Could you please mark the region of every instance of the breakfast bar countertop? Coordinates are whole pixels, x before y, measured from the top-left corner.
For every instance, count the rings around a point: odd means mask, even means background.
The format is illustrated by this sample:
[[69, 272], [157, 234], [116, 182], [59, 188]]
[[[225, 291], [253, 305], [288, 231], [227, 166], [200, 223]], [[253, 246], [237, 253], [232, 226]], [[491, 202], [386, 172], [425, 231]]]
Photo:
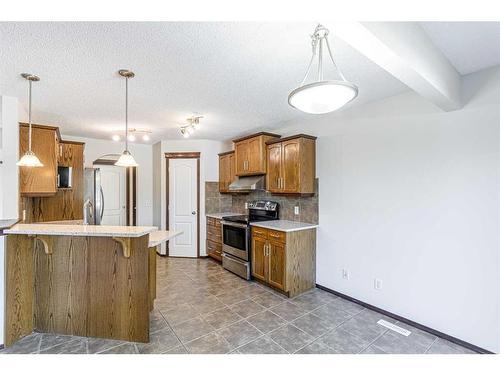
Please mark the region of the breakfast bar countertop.
[[4, 231], [4, 234], [35, 235], [64, 236], [79, 236], [102, 237], [139, 237], [157, 231], [158, 227], [148, 226], [118, 226], [96, 225], [86, 225], [72, 224], [68, 225], [56, 224], [32, 223], [34, 224], [17, 224], [10, 228]]
[[163, 243], [164, 242], [168, 241], [173, 238], [183, 234], [183, 231], [165, 230], [156, 230], [158, 231], [151, 232], [149, 235], [149, 241], [148, 246], [149, 248], [154, 247]]

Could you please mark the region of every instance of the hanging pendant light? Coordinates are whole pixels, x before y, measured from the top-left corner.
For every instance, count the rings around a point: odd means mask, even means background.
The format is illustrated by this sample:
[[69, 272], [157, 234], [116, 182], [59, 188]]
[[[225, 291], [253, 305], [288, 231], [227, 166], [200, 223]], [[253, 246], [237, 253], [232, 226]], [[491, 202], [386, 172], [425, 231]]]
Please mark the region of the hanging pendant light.
[[138, 165], [128, 149], [128, 80], [136, 75], [132, 71], [126, 70], [119, 70], [119, 74], [126, 79], [125, 111], [125, 149], [122, 154], [118, 160], [115, 164], [116, 166], [127, 167], [134, 167], [138, 166]]
[[[356, 85], [346, 80], [341, 71], [334, 61], [328, 40], [329, 30], [322, 25], [318, 24], [312, 36], [312, 56], [304, 78], [299, 87], [294, 90], [289, 94], [288, 101], [291, 106], [306, 113], [315, 114], [325, 114], [336, 110], [342, 107], [354, 99], [358, 94], [358, 89]], [[323, 41], [327, 48], [329, 56], [341, 79], [342, 80], [323, 80]], [[317, 81], [305, 84], [316, 56], [318, 56], [318, 70]]]
[[31, 118], [32, 112], [32, 82], [36, 82], [40, 80], [38, 76], [31, 74], [24, 73], [20, 75], [29, 82], [29, 107], [28, 111], [29, 121], [28, 144], [28, 149], [25, 153], [16, 164], [16, 165], [24, 167], [43, 167], [43, 165], [35, 154], [32, 150], [32, 122]]

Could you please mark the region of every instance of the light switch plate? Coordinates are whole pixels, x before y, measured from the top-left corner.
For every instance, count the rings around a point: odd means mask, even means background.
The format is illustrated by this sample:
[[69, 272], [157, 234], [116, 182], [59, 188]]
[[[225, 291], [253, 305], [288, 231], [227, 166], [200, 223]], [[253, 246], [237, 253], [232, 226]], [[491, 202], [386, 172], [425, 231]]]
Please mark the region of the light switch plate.
[[299, 212], [299, 206], [294, 206], [294, 213], [295, 215], [299, 215], [300, 210]]
[[245, 202], [245, 209], [248, 209], [248, 202]]

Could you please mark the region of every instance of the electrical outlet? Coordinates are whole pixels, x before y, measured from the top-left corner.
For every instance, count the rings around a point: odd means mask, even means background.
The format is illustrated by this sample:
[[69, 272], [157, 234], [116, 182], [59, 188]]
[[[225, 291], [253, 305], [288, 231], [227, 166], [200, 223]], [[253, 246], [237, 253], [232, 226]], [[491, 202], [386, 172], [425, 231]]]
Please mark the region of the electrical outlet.
[[349, 270], [347, 269], [343, 269], [342, 271], [342, 275], [343, 279], [349, 280]]
[[377, 278], [375, 278], [374, 281], [374, 289], [379, 290], [383, 289], [382, 288], [382, 280]]
[[294, 213], [295, 215], [299, 215], [300, 211], [299, 210], [299, 206], [294, 206]]
[[23, 209], [22, 214], [22, 218], [23, 222], [26, 221], [26, 211], [27, 210]]

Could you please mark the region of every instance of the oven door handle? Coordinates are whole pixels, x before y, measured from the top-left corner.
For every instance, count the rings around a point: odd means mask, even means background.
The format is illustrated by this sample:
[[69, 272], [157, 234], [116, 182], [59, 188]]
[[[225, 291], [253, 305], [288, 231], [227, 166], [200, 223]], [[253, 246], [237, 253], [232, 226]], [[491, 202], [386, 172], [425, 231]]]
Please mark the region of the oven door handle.
[[224, 225], [236, 227], [246, 229], [248, 228], [248, 225], [225, 221], [221, 221], [221, 224]]

